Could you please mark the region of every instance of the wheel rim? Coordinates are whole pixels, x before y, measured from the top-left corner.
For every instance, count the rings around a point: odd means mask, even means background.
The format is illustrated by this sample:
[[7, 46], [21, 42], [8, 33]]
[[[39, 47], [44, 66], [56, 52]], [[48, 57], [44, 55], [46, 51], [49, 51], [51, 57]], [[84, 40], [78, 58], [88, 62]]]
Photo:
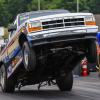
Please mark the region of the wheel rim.
[[25, 47], [24, 52], [24, 60], [26, 65], [28, 65], [28, 53]]
[[5, 73], [1, 72], [1, 85], [4, 89], [4, 81]]

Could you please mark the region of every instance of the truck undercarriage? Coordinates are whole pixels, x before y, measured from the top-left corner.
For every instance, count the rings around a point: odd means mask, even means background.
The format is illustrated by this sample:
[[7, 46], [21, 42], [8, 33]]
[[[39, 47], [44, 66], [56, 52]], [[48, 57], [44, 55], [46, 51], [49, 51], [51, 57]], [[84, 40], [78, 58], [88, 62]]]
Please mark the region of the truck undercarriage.
[[[52, 80], [61, 80], [59, 79], [63, 77], [61, 76], [65, 76], [68, 73], [73, 71], [77, 64], [85, 57], [87, 52], [87, 47], [86, 49], [87, 45], [86, 42], [90, 41], [89, 40], [85, 40], [81, 39], [83, 40], [78, 40], [74, 41], [74, 45], [73, 42], [65, 43], [54, 43], [48, 44], [37, 46], [36, 45], [33, 49], [35, 50], [36, 60], [36, 65], [34, 70], [29, 72], [26, 71], [23, 64], [19, 68], [18, 72], [16, 76], [18, 76], [17, 78], [17, 82], [16, 86], [17, 85], [21, 82], [21, 83], [24, 87], [24, 85], [39, 84], [40, 83], [41, 85], [41, 82], [48, 81], [48, 84], [53, 83]], [[59, 83], [54, 83], [57, 84]]]

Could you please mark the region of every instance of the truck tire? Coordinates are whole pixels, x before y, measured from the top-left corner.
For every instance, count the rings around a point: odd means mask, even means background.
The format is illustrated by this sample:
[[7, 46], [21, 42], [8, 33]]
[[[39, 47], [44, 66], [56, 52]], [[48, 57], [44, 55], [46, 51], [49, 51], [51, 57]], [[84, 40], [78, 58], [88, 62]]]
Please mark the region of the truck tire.
[[65, 76], [64, 75], [58, 84], [59, 89], [62, 91], [71, 91], [73, 84], [73, 76], [72, 72], [67, 73]]
[[1, 68], [1, 90], [4, 92], [9, 92], [7, 93], [12, 92], [14, 92], [15, 88], [15, 83], [14, 78], [11, 78], [7, 79], [7, 71], [4, 65], [2, 65]]
[[35, 51], [30, 47], [28, 42], [26, 40], [23, 45], [22, 50], [23, 62], [24, 66], [27, 71], [33, 71], [35, 67], [36, 63]]
[[95, 63], [97, 59], [97, 48], [95, 40], [91, 39], [93, 40], [88, 40], [86, 44], [87, 44], [87, 52], [86, 57], [89, 63]]

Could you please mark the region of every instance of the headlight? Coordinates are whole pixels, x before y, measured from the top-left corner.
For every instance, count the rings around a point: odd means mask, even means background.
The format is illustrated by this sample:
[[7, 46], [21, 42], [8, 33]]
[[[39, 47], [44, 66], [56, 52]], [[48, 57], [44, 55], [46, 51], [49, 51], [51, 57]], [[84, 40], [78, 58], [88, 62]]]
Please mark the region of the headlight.
[[89, 17], [85, 17], [85, 24], [88, 25], [96, 25], [94, 16], [87, 16]]
[[28, 28], [29, 32], [40, 30], [41, 30], [41, 22], [39, 21], [35, 21], [37, 22], [33, 22], [28, 24]]
[[85, 21], [86, 25], [96, 25], [94, 18], [95, 19], [93, 16], [87, 16], [89, 17], [85, 17]]
[[85, 17], [85, 21], [88, 22], [93, 22], [93, 17]]

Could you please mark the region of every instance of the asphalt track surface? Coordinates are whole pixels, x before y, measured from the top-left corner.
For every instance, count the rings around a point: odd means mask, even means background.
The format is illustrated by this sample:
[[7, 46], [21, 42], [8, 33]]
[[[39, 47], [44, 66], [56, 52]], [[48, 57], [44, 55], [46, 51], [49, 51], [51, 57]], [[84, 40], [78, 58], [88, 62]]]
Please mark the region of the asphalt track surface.
[[20, 91], [17, 88], [14, 93], [3, 93], [0, 88], [0, 100], [100, 100], [100, 75], [99, 77], [97, 73], [93, 73], [88, 76], [89, 77], [84, 77], [74, 78], [74, 82], [72, 91], [66, 92], [61, 92], [58, 88], [58, 87], [54, 85], [50, 86], [45, 86], [40, 88], [40, 90], [37, 89], [37, 85], [28, 86], [22, 87]]

